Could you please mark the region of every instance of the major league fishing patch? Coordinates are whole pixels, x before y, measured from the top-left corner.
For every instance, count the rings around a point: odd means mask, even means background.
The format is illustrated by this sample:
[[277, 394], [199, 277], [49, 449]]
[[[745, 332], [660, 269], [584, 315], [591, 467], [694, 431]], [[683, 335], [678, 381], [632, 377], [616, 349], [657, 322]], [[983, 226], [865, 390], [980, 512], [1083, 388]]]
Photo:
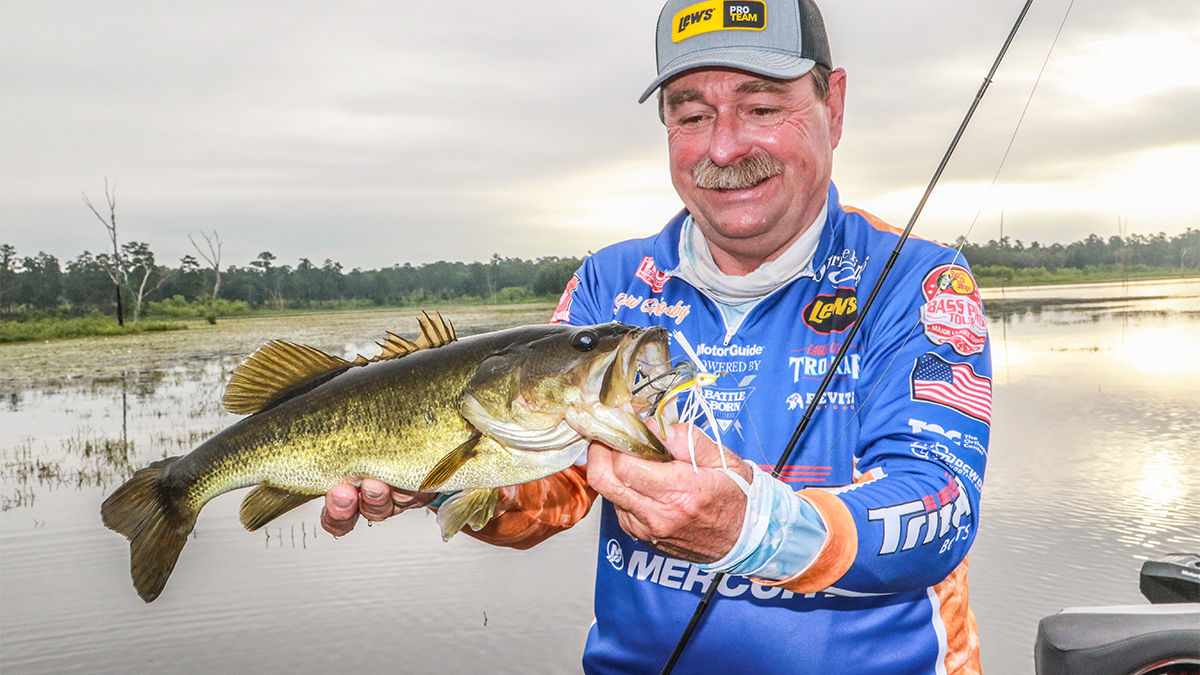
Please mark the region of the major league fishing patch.
[[986, 342], [986, 323], [979, 289], [975, 281], [967, 270], [954, 264], [944, 264], [934, 268], [925, 277], [922, 283], [922, 291], [926, 301], [921, 310], [921, 319], [925, 336], [936, 345], [948, 344], [959, 354], [965, 356], [982, 352]]

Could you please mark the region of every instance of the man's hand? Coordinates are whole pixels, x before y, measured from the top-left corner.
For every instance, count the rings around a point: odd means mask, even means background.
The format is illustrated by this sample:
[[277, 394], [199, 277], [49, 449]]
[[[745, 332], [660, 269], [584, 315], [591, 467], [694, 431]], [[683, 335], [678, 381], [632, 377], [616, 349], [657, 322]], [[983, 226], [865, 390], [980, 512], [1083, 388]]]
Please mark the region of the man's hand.
[[592, 488], [614, 505], [622, 528], [633, 537], [646, 542], [666, 554], [693, 562], [715, 562], [731, 551], [742, 529], [747, 498], [731, 477], [718, 470], [722, 466], [720, 453], [724, 451], [726, 464], [749, 483], [754, 479], [751, 469], [732, 452], [719, 447], [698, 429], [694, 429], [694, 442], [698, 472], [693, 469], [688, 448], [688, 424], [675, 424], [667, 427], [662, 441], [676, 461], [660, 463], [643, 460], [595, 442], [588, 448], [587, 479]]
[[358, 488], [346, 482], [335, 486], [327, 493], [321, 516], [322, 527], [335, 536], [343, 536], [353, 529], [360, 513], [369, 521], [380, 521], [409, 509], [423, 507], [431, 503], [439, 494], [435, 492], [415, 492], [394, 488], [378, 480], [365, 478]]

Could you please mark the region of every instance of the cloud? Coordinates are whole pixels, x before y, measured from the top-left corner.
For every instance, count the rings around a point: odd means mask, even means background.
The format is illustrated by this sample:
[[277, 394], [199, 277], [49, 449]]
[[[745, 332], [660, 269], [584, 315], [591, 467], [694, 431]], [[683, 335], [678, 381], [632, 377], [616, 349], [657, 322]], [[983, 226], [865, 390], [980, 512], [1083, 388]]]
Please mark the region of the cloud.
[[[0, 5], [0, 118], [0, 228], [23, 255], [46, 250], [65, 258], [104, 247], [104, 233], [78, 199], [80, 190], [98, 197], [105, 176], [116, 181], [123, 238], [151, 242], [164, 261], [189, 253], [188, 231], [219, 229], [233, 264], [244, 264], [266, 249], [291, 264], [300, 257], [339, 260], [348, 268], [445, 259], [482, 260], [496, 252], [506, 256], [577, 255], [628, 236], [645, 236], [679, 207], [669, 187], [662, 130], [651, 106], [637, 106], [635, 98], [653, 77], [653, 28], [659, 7], [639, 0], [592, 5], [461, 2], [448, 9], [407, 3], [215, 2], [185, 5], [49, 0]], [[1054, 193], [1159, 175], [1146, 159], [1197, 140], [1196, 24], [1195, 2], [1128, 3], [1105, 0], [1076, 4], [1001, 175], [1002, 197], [1019, 194], [1051, 200], [1041, 212], [1089, 224], [1109, 203], [1070, 216]], [[824, 6], [836, 63], [851, 73], [846, 136], [836, 155], [835, 177], [848, 202], [896, 204], [927, 181], [1016, 14], [1019, 3], [887, 3], [847, 0]], [[1068, 0], [1036, 3], [946, 175], [947, 185], [977, 186], [991, 181]]]

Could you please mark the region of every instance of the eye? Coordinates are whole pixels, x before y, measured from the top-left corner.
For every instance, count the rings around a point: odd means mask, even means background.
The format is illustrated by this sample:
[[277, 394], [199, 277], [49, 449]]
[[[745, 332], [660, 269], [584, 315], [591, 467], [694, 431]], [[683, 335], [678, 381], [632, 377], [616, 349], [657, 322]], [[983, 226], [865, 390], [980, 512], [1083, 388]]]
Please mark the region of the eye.
[[592, 330], [583, 330], [574, 334], [572, 341], [572, 345], [577, 351], [586, 352], [593, 350], [597, 345], [600, 337]]

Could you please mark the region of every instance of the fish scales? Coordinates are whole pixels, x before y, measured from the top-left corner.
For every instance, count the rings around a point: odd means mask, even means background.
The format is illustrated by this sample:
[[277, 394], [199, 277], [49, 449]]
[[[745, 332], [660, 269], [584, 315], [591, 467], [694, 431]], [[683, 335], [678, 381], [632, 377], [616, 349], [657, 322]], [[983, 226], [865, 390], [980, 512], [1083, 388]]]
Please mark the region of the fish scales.
[[185, 456], [163, 460], [139, 471], [106, 500], [101, 512], [106, 525], [131, 539], [131, 571], [138, 593], [149, 603], [161, 592], [201, 508], [215, 496], [237, 488], [258, 485], [243, 501], [242, 522], [251, 530], [345, 482], [374, 477], [402, 489], [480, 495], [444, 506], [438, 520], [458, 509], [442, 526], [447, 539], [466, 521], [478, 529], [490, 516], [496, 500], [484, 492], [543, 478], [569, 466], [592, 438], [642, 456], [662, 460], [670, 457], [641, 421], [647, 402], [632, 395], [636, 377], [660, 375], [670, 369], [665, 330], [610, 324], [590, 327], [530, 326], [455, 340], [450, 323], [424, 316], [421, 337], [416, 343], [391, 336], [381, 358], [349, 362], [291, 343], [269, 343], [238, 366], [225, 397], [238, 393], [237, 408], [254, 413], [212, 437]]

